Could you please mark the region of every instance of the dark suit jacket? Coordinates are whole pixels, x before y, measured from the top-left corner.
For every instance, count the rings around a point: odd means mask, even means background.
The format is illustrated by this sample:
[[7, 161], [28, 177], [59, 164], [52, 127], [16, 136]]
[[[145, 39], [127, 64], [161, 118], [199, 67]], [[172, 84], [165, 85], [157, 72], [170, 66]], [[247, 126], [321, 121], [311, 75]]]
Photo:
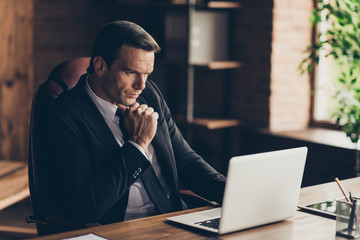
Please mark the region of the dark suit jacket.
[[[85, 74], [73, 89], [63, 92], [54, 103], [52, 110], [48, 117], [42, 133], [42, 143], [47, 175], [46, 180], [52, 195], [52, 214], [64, 214], [76, 217], [85, 222], [94, 222], [109, 223], [123, 220], [128, 200], [129, 188], [138, 178], [133, 178], [133, 174], [138, 168], [145, 169], [149, 166], [149, 162], [138, 149], [130, 143], [126, 143], [120, 148], [102, 116], [95, 105], [86, 92], [84, 86], [86, 79]], [[179, 183], [210, 200], [221, 201], [225, 185], [225, 178], [211, 167], [198, 155], [187, 144], [172, 118], [170, 111], [156, 85], [149, 80], [146, 84], [146, 88], [138, 99], [138, 103], [145, 103], [153, 108], [159, 115], [157, 132], [152, 142], [161, 168], [166, 181], [171, 190], [172, 200], [179, 210], [184, 209], [179, 192]]]

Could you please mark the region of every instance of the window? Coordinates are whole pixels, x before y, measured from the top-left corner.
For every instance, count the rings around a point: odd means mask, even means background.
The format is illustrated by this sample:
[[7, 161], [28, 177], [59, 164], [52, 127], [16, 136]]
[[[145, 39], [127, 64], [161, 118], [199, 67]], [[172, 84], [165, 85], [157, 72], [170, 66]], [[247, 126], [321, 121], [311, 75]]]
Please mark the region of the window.
[[360, 102], [360, 43], [359, 39], [360, 33], [360, 15], [358, 14], [360, 7], [360, 2], [356, 1], [348, 0], [339, 1], [335, 0], [319, 0], [319, 10], [314, 20], [318, 23], [317, 27], [319, 39], [315, 39], [314, 49], [318, 50], [318, 64], [314, 76], [315, 81], [313, 103], [313, 122], [326, 122], [334, 125], [336, 120], [333, 116], [334, 112], [341, 119], [340, 124], [350, 123], [358, 125], [360, 118], [359, 106]]
[[[335, 124], [335, 120], [331, 118], [332, 107], [334, 103], [332, 101], [334, 94], [333, 81], [334, 83], [333, 75], [331, 69], [333, 69], [334, 62], [331, 58], [326, 56], [327, 52], [326, 49], [321, 49], [319, 52], [319, 61], [318, 66], [315, 71], [314, 78], [314, 86], [313, 109], [313, 120], [316, 122], [324, 122], [331, 123]], [[324, 34], [327, 30], [327, 24], [324, 20], [326, 16], [323, 11], [321, 14], [321, 20], [318, 26], [318, 31], [322, 33], [322, 37], [325, 38]], [[324, 41], [327, 39], [320, 39], [320, 41]], [[315, 35], [318, 36], [318, 34]]]

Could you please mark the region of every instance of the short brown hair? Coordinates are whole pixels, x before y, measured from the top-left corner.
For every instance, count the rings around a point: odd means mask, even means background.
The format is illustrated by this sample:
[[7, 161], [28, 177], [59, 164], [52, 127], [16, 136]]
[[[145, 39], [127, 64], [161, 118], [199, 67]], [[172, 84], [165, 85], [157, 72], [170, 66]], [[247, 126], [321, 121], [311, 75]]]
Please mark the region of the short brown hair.
[[95, 56], [101, 56], [107, 64], [109, 68], [113, 63], [118, 56], [119, 49], [124, 45], [126, 45], [148, 51], [154, 51], [155, 53], [160, 51], [160, 47], [150, 34], [146, 32], [143, 28], [136, 24], [128, 21], [115, 21], [106, 24], [99, 30], [97, 34], [94, 42], [92, 55], [89, 67], [88, 66], [87, 72], [90, 74], [94, 72], [93, 61]]

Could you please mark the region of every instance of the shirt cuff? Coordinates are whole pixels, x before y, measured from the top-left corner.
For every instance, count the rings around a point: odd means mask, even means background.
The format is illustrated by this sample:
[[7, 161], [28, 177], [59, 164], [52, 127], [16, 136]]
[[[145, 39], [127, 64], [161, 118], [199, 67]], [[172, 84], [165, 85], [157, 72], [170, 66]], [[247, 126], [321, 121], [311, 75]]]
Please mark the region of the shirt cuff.
[[138, 144], [130, 140], [126, 141], [128, 142], [135, 146], [147, 159], [148, 161], [149, 159], [146, 153], [142, 147]]

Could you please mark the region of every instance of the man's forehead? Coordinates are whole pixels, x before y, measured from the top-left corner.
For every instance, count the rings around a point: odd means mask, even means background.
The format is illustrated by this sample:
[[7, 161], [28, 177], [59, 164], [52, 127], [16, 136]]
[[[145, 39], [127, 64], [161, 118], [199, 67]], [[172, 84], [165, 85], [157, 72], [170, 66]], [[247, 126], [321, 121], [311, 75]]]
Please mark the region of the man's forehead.
[[124, 52], [129, 51], [139, 51], [144, 52], [151, 53], [155, 54], [155, 51], [151, 50], [146, 50], [141, 48], [126, 44], [123, 44], [120, 48], [119, 47], [117, 51], [118, 55], [119, 55]]
[[132, 70], [140, 72], [144, 72], [149, 73], [153, 71], [154, 61], [154, 52], [152, 51], [148, 51], [137, 48], [131, 47], [126, 47], [119, 50], [120, 51], [117, 57], [114, 62], [114, 64], [118, 65], [121, 69], [125, 69]]

